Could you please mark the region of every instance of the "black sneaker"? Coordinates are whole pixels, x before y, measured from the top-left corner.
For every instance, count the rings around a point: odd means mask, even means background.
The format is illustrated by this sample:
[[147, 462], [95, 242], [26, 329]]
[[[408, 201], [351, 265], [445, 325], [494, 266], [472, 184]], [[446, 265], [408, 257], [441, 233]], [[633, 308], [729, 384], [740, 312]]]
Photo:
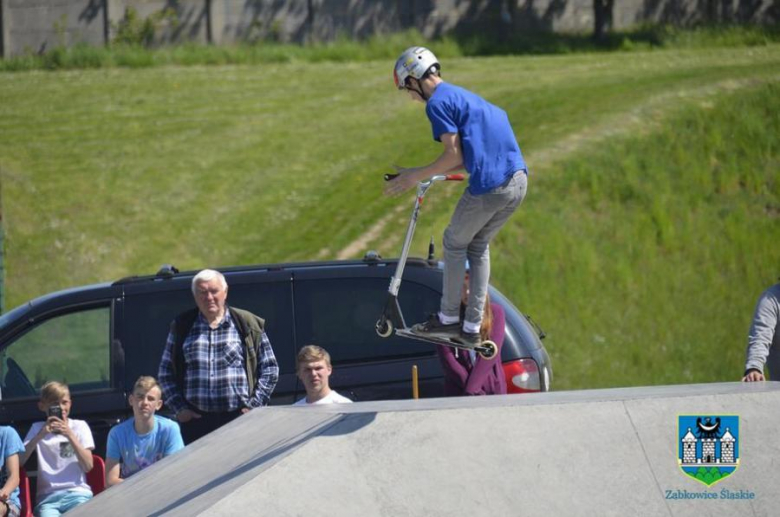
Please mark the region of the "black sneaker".
[[471, 333], [461, 330], [455, 340], [463, 344], [472, 348], [479, 346], [482, 342], [481, 333]]
[[450, 338], [454, 338], [459, 335], [460, 329], [460, 323], [448, 324], [441, 323], [437, 314], [431, 314], [429, 318], [426, 322], [416, 324], [411, 327], [411, 332], [421, 335], [436, 335]]

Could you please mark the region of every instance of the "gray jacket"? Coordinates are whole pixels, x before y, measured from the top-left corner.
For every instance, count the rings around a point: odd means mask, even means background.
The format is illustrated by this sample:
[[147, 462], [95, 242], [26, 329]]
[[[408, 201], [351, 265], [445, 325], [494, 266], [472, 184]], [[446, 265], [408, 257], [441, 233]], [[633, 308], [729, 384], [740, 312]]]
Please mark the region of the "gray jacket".
[[755, 369], [762, 372], [767, 362], [772, 379], [780, 380], [780, 282], [767, 289], [759, 298], [755, 311], [748, 338], [746, 370]]

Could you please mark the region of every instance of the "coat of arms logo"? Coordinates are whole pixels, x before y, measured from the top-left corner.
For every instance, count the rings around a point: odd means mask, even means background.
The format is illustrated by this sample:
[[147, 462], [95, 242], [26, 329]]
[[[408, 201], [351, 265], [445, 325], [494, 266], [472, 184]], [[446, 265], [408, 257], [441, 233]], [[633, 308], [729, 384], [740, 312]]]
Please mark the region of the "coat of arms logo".
[[678, 439], [678, 465], [686, 475], [706, 485], [711, 486], [733, 474], [739, 465], [739, 416], [723, 416], [686, 415], [679, 416]]

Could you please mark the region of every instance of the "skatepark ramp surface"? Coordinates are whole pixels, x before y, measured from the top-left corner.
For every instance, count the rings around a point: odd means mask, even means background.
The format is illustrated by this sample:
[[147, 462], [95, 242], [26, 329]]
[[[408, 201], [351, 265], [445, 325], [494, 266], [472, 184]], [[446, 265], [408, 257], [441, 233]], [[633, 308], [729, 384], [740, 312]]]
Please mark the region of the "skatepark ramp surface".
[[[370, 402], [312, 407], [272, 407], [253, 411], [99, 495], [68, 515], [131, 516], [233, 516], [237, 515], [400, 516], [571, 516], [639, 516], [780, 515], [780, 494], [777, 478], [780, 467], [780, 382], [666, 386], [483, 397]], [[686, 462], [693, 474], [686, 474], [681, 467], [684, 447], [694, 445]]]

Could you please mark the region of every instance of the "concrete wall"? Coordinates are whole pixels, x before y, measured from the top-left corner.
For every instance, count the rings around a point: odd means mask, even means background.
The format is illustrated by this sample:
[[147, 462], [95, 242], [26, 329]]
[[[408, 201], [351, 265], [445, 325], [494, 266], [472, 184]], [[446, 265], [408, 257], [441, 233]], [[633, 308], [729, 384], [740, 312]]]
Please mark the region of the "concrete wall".
[[[91, 0], [103, 3], [106, 8], [109, 26], [107, 30], [108, 41], [112, 41], [116, 35], [116, 27], [123, 19], [128, 8], [134, 9], [140, 18], [147, 19], [167, 9], [176, 14], [172, 17], [164, 17], [156, 23], [157, 29], [154, 43], [158, 45], [185, 42], [192, 42], [207, 43], [209, 39], [209, 2], [201, 0]], [[76, 2], [80, 0], [70, 0]]]
[[[776, 436], [780, 417], [774, 409], [780, 404], [780, 382], [674, 386], [479, 397], [372, 402], [311, 407], [271, 407], [252, 411], [68, 513], [69, 517], [143, 515], [179, 517], [255, 515], [292, 516], [516, 516], [654, 516], [689, 517], [777, 516], [780, 498], [776, 480], [780, 449]], [[709, 487], [685, 475], [678, 465], [679, 415], [739, 416], [739, 468], [730, 476]], [[723, 494], [745, 495], [741, 500]]]
[[[30, 52], [44, 52], [58, 45], [68, 46], [81, 42], [102, 46], [113, 39], [117, 25], [131, 6], [143, 19], [167, 9], [176, 15], [159, 20], [155, 44], [166, 44], [190, 41], [220, 44], [271, 40], [288, 42], [327, 41], [342, 35], [359, 38], [416, 27], [428, 38], [450, 33], [465, 35], [489, 32], [509, 35], [518, 31], [569, 32], [587, 33], [593, 29], [593, 0], [0, 0], [0, 56], [12, 56]], [[617, 0], [614, 7], [613, 29], [627, 29], [644, 22], [665, 22], [684, 26], [704, 22], [776, 24], [780, 21], [780, 0]]]
[[71, 46], [77, 43], [86, 43], [94, 45], [103, 45], [106, 40], [106, 31], [105, 6], [103, 0], [0, 0], [0, 32], [2, 32], [2, 56], [12, 56], [27, 52], [41, 53], [59, 46]]
[[217, 44], [228, 44], [246, 41], [253, 42], [266, 40], [289, 41], [301, 41], [305, 39], [305, 34], [309, 19], [309, 0], [258, 0], [254, 1], [240, 0], [212, 1], [211, 12], [213, 23], [213, 42]]

